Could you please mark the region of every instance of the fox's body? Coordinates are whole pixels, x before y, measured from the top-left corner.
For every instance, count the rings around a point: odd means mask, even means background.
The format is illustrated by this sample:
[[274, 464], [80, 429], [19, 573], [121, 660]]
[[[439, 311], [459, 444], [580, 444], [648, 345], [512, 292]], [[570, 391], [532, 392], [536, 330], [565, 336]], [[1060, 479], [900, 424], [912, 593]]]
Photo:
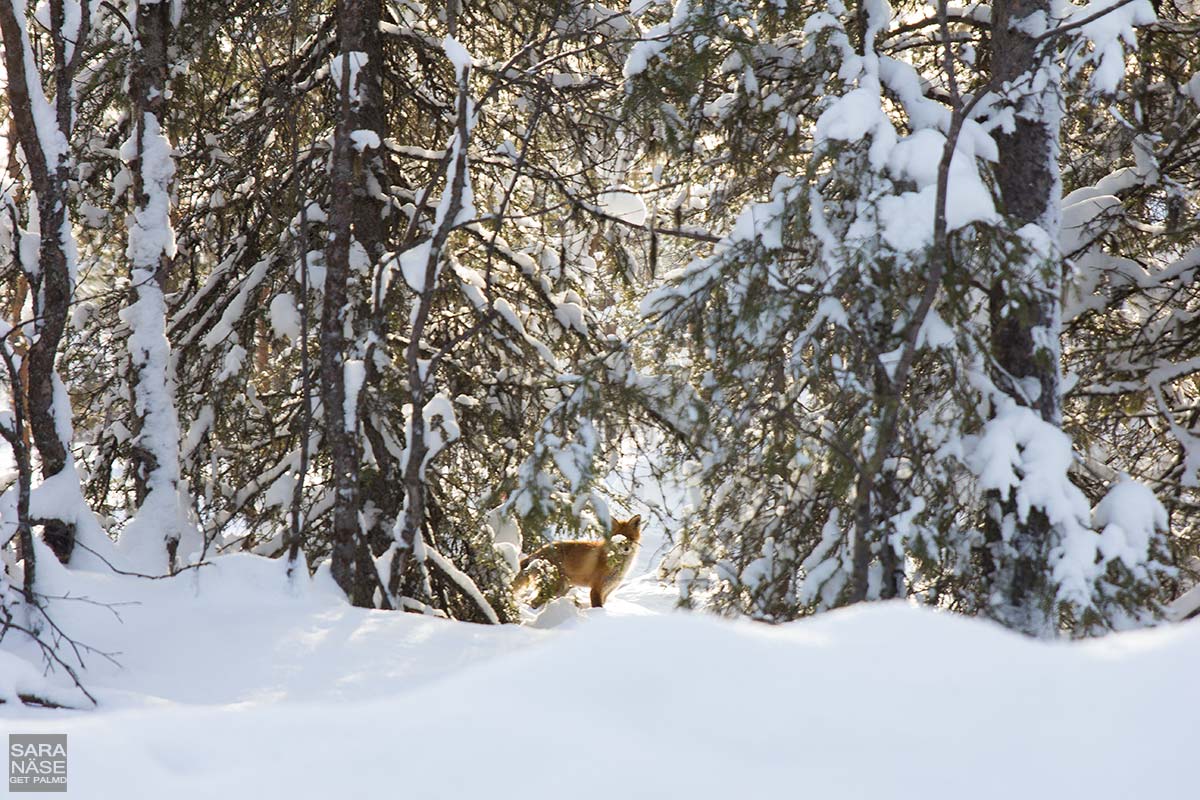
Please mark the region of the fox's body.
[[589, 587], [591, 591], [591, 603], [593, 607], [602, 607], [609, 594], [619, 585], [633, 564], [640, 540], [640, 515], [624, 521], [614, 520], [612, 537], [606, 540], [592, 541], [565, 541], [555, 542], [539, 549], [522, 560], [520, 573], [514, 581], [514, 591], [519, 593], [538, 576], [537, 562], [544, 562], [556, 576], [554, 585], [544, 586], [538, 596], [539, 601], [546, 595], [557, 596], [563, 594], [573, 586]]

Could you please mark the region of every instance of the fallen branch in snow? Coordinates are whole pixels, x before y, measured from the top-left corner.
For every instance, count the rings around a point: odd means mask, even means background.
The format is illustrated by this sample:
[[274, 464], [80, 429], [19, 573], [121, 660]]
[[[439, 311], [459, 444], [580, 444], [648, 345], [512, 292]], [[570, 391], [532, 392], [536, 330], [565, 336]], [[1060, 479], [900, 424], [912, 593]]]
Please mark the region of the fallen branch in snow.
[[189, 570], [211, 565], [211, 562], [202, 560], [198, 562], [177, 568], [174, 572], [158, 575], [154, 575], [132, 571], [123, 570], [117, 567], [110, 561], [94, 549], [81, 542], [75, 545], [85, 550], [100, 560], [110, 569], [117, 574], [151, 580], [160, 580], [172, 578]]
[[[76, 670], [57, 653], [58, 641], [52, 644], [45, 641], [37, 632], [12, 621], [11, 617], [3, 621], [0, 627], [0, 640], [9, 629], [23, 633], [38, 646], [51, 669], [55, 663], [66, 672], [76, 687], [91, 703], [93, 707], [98, 706], [97, 699], [84, 687]], [[66, 706], [32, 694], [22, 693], [17, 696], [26, 704], [54, 708], [61, 708]], [[63, 634], [62, 638], [70, 644], [75, 651], [77, 659], [80, 655], [78, 643]], [[108, 654], [100, 653], [110, 660], [114, 660]], [[43, 617], [49, 620], [48, 615], [42, 610]], [[84, 645], [84, 649], [99, 652], [91, 648]], [[6, 702], [0, 698], [0, 704]]]

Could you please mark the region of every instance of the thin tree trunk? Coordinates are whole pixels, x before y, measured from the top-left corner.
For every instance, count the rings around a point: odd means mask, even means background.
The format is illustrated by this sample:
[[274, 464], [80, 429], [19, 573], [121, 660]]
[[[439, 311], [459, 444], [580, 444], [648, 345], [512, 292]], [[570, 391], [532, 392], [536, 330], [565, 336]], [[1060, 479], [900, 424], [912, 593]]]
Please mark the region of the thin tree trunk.
[[[18, 554], [22, 562], [23, 578], [23, 594], [26, 604], [31, 607], [36, 604], [35, 586], [36, 582], [36, 556], [34, 548], [30, 515], [30, 499], [32, 476], [29, 441], [26, 428], [25, 410], [20, 402], [14, 402], [10, 426], [0, 423], [0, 436], [9, 443], [17, 468], [17, 532]], [[8, 340], [13, 335], [11, 331], [9, 335], [0, 340], [0, 360], [4, 362], [13, 398], [19, 398], [26, 390], [21, 367], [16, 366], [13, 351]]]
[[[421, 285], [413, 304], [412, 324], [405, 356], [411, 403], [406, 459], [403, 472], [404, 512], [397, 525], [397, 549], [391, 563], [388, 591], [397, 595], [409, 559], [413, 553], [418, 533], [424, 530], [426, 522], [426, 460], [429, 453], [424, 409], [434, 395], [436, 372], [442, 352], [427, 361], [423, 359], [421, 345], [437, 291], [439, 267], [443, 249], [463, 207], [468, 177], [468, 151], [470, 139], [469, 66], [463, 65], [458, 70], [458, 116], [454, 145], [450, 148], [447, 181], [436, 227], [432, 234]], [[454, 37], [456, 8], [453, 4], [448, 11], [451, 37]]]
[[[300, 382], [302, 400], [299, 467], [291, 505], [291, 521], [287, 550], [289, 578], [295, 579], [302, 544], [307, 526], [306, 513], [303, 506], [305, 485], [309, 467], [309, 449], [312, 432], [312, 403], [309, 347], [310, 325], [310, 286], [308, 264], [308, 234], [307, 201], [303, 188], [299, 154], [299, 138], [297, 120], [303, 99], [298, 96], [290, 114], [289, 125], [292, 177], [292, 205], [299, 210], [298, 230], [295, 243], [296, 258], [299, 265], [299, 308], [301, 317], [300, 340]], [[289, 66], [295, 63], [299, 12], [297, 0], [289, 0]]]
[[[951, 115], [938, 170], [932, 249], [930, 253], [930, 266], [922, 293], [904, 334], [903, 351], [890, 379], [884, 370], [876, 375], [879, 384], [887, 388], [871, 458], [861, 466], [856, 486], [853, 540], [854, 548], [848, 603], [867, 600], [869, 584], [870, 546], [873, 524], [885, 519], [874, 504], [878, 501], [884, 515], [894, 514], [894, 470], [884, 471], [884, 465], [899, 436], [900, 411], [916, 355], [919, 334], [940, 293], [943, 278], [953, 267], [949, 239], [947, 216], [950, 165], [967, 115], [960, 95], [948, 25], [946, 0], [938, 0], [939, 25], [943, 40], [942, 67], [949, 88]], [[904, 563], [895, 555], [890, 542], [882, 541], [880, 554], [882, 571], [881, 596], [886, 599], [903, 596], [905, 589]]]

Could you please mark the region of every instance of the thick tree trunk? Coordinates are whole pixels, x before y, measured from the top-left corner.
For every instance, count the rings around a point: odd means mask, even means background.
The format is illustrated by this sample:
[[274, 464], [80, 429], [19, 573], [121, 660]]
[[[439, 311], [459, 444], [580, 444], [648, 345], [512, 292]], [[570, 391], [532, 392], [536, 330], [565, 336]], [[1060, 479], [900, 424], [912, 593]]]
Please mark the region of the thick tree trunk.
[[[1061, 266], [1056, 249], [1059, 237], [1061, 184], [1057, 157], [1060, 121], [1059, 77], [1048, 57], [1051, 50], [1038, 51], [1030, 18], [1037, 14], [1052, 15], [1050, 0], [998, 0], [993, 6], [993, 78], [1011, 84], [1019, 95], [1014, 130], [998, 134], [999, 158], [996, 174], [1006, 215], [1014, 226], [1037, 225], [1055, 249], [1048, 261], [1036, 256], [1023, 259], [995, 277], [990, 293], [991, 339], [996, 385], [1018, 402], [1037, 411], [1046, 422], [1061, 424], [1059, 341], [1061, 329]], [[1021, 522], [1011, 499], [1000, 497], [991, 537], [993, 550], [993, 595], [1002, 605], [994, 611], [1007, 625], [1034, 635], [1044, 635], [1052, 626], [1052, 600], [1047, 569], [1050, 527], [1046, 514], [1036, 508]], [[1035, 81], [1034, 75], [1050, 69], [1048, 80]], [[1011, 535], [1000, 534], [1011, 526]]]
[[378, 168], [378, 149], [352, 141], [351, 132], [370, 129], [382, 142], [381, 63], [378, 35], [381, 6], [377, 0], [338, 0], [337, 29], [341, 70], [340, 107], [332, 157], [332, 203], [321, 331], [321, 385], [324, 414], [324, 441], [332, 462], [335, 497], [332, 519], [331, 574], [356, 606], [371, 606], [378, 582], [365, 531], [360, 528], [359, 515], [362, 502], [359, 479], [362, 450], [358, 435], [358, 410], [362, 405], [361, 396], [349, 398], [354, 407], [348, 407], [347, 362], [364, 358], [365, 329], [369, 325], [370, 287], [384, 247]]
[[[365, 254], [369, 272], [361, 277], [363, 289], [350, 298], [355, 310], [355, 333], [359, 342], [384, 342], [387, 337], [385, 313], [375, 307], [374, 293], [381, 278], [382, 264], [388, 245], [388, 231], [384, 188], [390, 184], [382, 148], [368, 145], [354, 154], [356, 180], [352, 185], [353, 238]], [[374, 401], [384, 377], [374, 360], [374, 347], [368, 344], [358, 356], [364, 360], [365, 380], [359, 398], [359, 423], [371, 449], [377, 475], [360, 477], [359, 488], [362, 502], [369, 502], [380, 511], [378, 526], [364, 533], [370, 541], [369, 548], [379, 553], [390, 544], [392, 523], [400, 512], [402, 474], [398, 462], [387, 450], [374, 413], [379, 407]], [[340, 50], [363, 53], [368, 60], [359, 71], [356, 101], [349, 109], [351, 130], [372, 131], [381, 144], [387, 135], [381, 79], [382, 55], [379, 28], [383, 5], [377, 0], [357, 0], [343, 4], [345, 13], [339, 17], [338, 36]]]
[[[349, 107], [349, 126], [352, 131], [363, 130], [375, 133], [381, 144], [386, 132], [382, 92], [382, 54], [379, 31], [382, 9], [381, 0], [340, 0], [337, 33], [340, 51], [364, 53], [367, 60], [357, 72], [357, 88], [355, 100]], [[365, 250], [373, 274], [383, 257], [387, 242], [384, 217], [386, 180], [381, 148], [367, 144], [357, 155], [356, 173], [359, 178], [352, 183], [354, 238]], [[358, 299], [369, 304], [370, 294], [364, 290]]]
[[[320, 332], [320, 375], [325, 428], [323, 442], [330, 455], [335, 496], [332, 514], [332, 541], [331, 564], [333, 577], [355, 604], [360, 604], [356, 571], [356, 548], [361, 536], [358, 520], [360, 505], [357, 486], [360, 457], [356, 434], [349, 426], [346, 405], [346, 355], [352, 341], [345, 333], [351, 318], [348, 291], [351, 272], [350, 259], [352, 227], [352, 154], [348, 114], [347, 77], [343, 78], [342, 111], [336, 129], [332, 162], [332, 183], [333, 201], [330, 218], [331, 238], [327, 249], [323, 307]], [[343, 67], [344, 77], [350, 71]]]

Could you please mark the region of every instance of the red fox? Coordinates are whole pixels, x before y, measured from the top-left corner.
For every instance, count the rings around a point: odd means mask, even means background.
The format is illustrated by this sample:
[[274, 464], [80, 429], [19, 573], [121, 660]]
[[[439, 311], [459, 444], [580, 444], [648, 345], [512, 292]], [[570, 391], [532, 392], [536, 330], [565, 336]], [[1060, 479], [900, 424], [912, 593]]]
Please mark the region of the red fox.
[[521, 570], [513, 584], [514, 593], [520, 594], [531, 582], [541, 582], [534, 604], [541, 605], [547, 600], [564, 594], [573, 586], [590, 587], [591, 607], [602, 607], [609, 594], [619, 585], [633, 564], [640, 542], [640, 515], [636, 515], [627, 520], [614, 520], [612, 535], [609, 539], [597, 541], [584, 540], [554, 542], [537, 550], [521, 560]]

